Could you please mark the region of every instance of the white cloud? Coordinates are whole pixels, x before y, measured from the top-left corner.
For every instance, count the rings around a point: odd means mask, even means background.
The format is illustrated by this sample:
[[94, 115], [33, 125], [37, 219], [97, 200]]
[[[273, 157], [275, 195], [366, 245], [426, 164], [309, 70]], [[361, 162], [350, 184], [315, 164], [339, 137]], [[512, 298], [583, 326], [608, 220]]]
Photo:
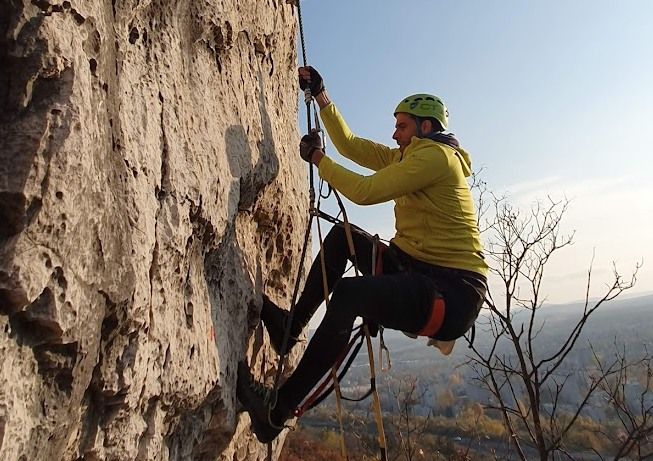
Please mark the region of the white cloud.
[[538, 200], [546, 200], [548, 195], [554, 200], [566, 198], [571, 200], [570, 206], [562, 222], [561, 229], [565, 234], [575, 232], [573, 245], [560, 250], [547, 266], [544, 289], [550, 302], [561, 303], [580, 299], [584, 296], [588, 269], [593, 258], [592, 294], [599, 295], [613, 279], [613, 263], [622, 276], [628, 278], [637, 264], [643, 261], [644, 265], [638, 272], [637, 283], [632, 292], [646, 292], [653, 289], [653, 247], [650, 236], [653, 225], [653, 185], [646, 178], [633, 176], [597, 178], [576, 181], [566, 181], [561, 178], [547, 177], [540, 180], [508, 186], [503, 188], [510, 202], [521, 207], [528, 207]]
[[523, 182], [515, 183], [507, 187], [502, 192], [513, 197], [528, 196], [539, 193], [541, 192], [543, 188], [548, 188], [560, 182], [560, 178], [556, 176], [552, 176]]

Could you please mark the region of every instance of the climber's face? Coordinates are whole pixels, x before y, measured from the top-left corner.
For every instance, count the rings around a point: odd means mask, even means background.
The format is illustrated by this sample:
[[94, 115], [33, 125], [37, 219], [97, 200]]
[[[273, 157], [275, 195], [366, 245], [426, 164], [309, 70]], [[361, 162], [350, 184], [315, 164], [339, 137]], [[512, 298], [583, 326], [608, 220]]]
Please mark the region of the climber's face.
[[398, 112], [395, 116], [396, 120], [394, 133], [392, 137], [397, 143], [401, 152], [403, 153], [404, 149], [411, 143], [412, 137], [417, 135], [417, 127], [416, 122], [412, 116], [406, 113]]

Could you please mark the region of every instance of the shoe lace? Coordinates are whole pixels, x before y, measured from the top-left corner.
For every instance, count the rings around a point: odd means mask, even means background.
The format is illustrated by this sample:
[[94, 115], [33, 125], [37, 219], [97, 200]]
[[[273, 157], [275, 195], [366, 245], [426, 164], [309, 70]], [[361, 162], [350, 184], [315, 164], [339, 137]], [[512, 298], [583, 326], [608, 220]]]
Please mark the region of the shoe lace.
[[264, 403], [267, 407], [268, 419], [268, 424], [277, 429], [282, 429], [290, 427], [290, 426], [283, 425], [279, 426], [272, 421], [271, 415], [272, 409], [277, 405], [277, 397], [278, 395], [276, 390], [268, 387], [263, 384], [258, 382], [250, 374], [248, 385], [255, 394], [263, 398]]
[[247, 380], [247, 384], [253, 393], [262, 398], [268, 409], [273, 408], [276, 403], [277, 394], [276, 390], [266, 386], [266, 385], [257, 381], [250, 373]]
[[258, 382], [250, 377], [248, 385], [251, 390], [257, 395], [263, 398], [267, 405], [270, 396], [273, 391], [263, 384]]

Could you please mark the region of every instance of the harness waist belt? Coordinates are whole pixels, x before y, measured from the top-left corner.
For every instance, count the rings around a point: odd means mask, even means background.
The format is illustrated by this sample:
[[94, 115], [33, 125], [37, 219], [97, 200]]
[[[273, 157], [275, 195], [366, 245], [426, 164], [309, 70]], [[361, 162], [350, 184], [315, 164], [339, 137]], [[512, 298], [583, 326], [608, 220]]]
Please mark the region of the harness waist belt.
[[470, 278], [477, 280], [485, 285], [487, 284], [487, 280], [484, 275], [471, 271], [463, 269], [452, 268], [428, 263], [415, 258], [399, 248], [397, 245], [391, 242], [390, 247], [391, 251], [394, 252], [401, 262], [409, 270], [415, 270], [426, 275], [452, 277]]

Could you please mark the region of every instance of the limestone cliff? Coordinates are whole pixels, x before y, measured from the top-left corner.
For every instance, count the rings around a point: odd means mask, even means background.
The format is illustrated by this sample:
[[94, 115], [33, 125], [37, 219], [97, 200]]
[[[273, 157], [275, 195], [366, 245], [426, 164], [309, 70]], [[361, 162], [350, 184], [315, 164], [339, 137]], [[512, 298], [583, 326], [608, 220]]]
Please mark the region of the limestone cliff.
[[3, 0], [0, 4], [0, 450], [1, 460], [229, 460], [262, 459], [265, 448], [250, 436], [248, 416], [239, 412], [235, 396], [236, 362], [247, 356], [260, 369], [271, 369], [272, 354], [258, 320], [262, 290], [287, 306], [297, 272], [307, 212], [305, 168], [298, 156], [295, 30], [296, 11], [283, 0]]

